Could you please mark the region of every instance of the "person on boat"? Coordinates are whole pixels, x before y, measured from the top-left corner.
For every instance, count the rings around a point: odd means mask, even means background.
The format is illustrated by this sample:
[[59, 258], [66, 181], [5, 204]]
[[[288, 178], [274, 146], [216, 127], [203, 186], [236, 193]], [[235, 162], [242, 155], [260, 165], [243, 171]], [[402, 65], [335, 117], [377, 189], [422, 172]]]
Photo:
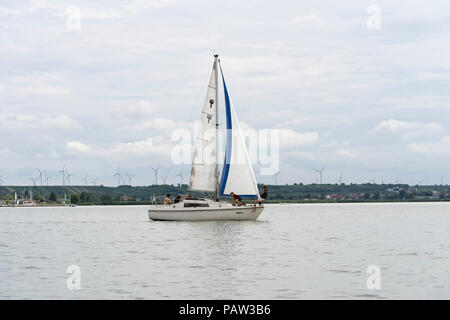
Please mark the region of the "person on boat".
[[243, 205], [241, 197], [233, 192], [230, 193], [230, 194], [232, 197], [232, 204], [235, 205], [241, 206]]
[[168, 193], [165, 198], [164, 201], [164, 205], [170, 205], [172, 202], [170, 197], [172, 196]]
[[182, 198], [179, 194], [175, 199], [174, 202], [175, 204], [181, 202], [182, 202]]
[[192, 194], [188, 194], [186, 198], [184, 199], [189, 200], [193, 200], [193, 198]]
[[268, 187], [269, 186], [265, 185], [263, 187], [263, 192], [264, 193], [260, 194], [259, 199], [256, 199], [254, 202], [254, 211], [256, 208], [256, 204], [259, 203], [259, 205], [263, 205], [262, 204], [268, 197]]

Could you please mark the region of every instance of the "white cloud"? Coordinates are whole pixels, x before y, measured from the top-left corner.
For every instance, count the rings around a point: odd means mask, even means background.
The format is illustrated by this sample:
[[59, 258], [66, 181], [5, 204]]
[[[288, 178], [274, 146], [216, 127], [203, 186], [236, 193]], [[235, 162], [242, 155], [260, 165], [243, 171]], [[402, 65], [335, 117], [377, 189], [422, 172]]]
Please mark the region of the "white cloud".
[[133, 13], [135, 13], [141, 10], [152, 8], [160, 8], [173, 5], [177, 3], [177, 1], [175, 0], [134, 0], [136, 1], [131, 1], [125, 5], [122, 5], [122, 7], [129, 11]]
[[11, 10], [7, 8], [3, 7], [0, 7], [0, 16], [16, 15], [20, 13], [16, 10]]
[[315, 157], [314, 153], [307, 151], [301, 151], [295, 150], [293, 151], [292, 151], [285, 153], [286, 156], [291, 157], [296, 159], [305, 160], [314, 160], [315, 158]]
[[344, 117], [339, 115], [331, 115], [333, 116], [326, 115], [316, 116], [308, 115], [304, 115], [298, 116], [298, 110], [284, 110], [280, 115], [280, 112], [274, 112], [273, 116], [278, 118], [282, 116], [283, 120], [275, 126], [282, 128], [306, 128], [304, 127], [313, 128], [321, 128], [325, 127], [329, 128], [342, 127], [347, 127], [351, 126], [352, 121], [348, 117]]
[[136, 129], [142, 131], [152, 130], [161, 131], [166, 131], [168, 134], [172, 130], [180, 128], [190, 128], [194, 125], [189, 123], [180, 121], [175, 121], [171, 119], [163, 118], [156, 118], [156, 119], [145, 121], [142, 123], [136, 126]]
[[41, 121], [43, 126], [49, 126], [54, 128], [67, 129], [77, 129], [81, 128], [81, 126], [79, 122], [73, 119], [66, 115], [59, 115], [59, 116], [44, 118], [38, 121]]
[[358, 155], [358, 153], [347, 148], [341, 148], [337, 150], [336, 149], [336, 154], [339, 156], [351, 158], [357, 157]]
[[294, 17], [291, 21], [291, 23], [297, 26], [306, 27], [324, 27], [326, 24], [324, 19], [320, 17], [315, 13], [311, 13], [306, 15]]
[[348, 141], [342, 141], [344, 142], [335, 141], [328, 141], [319, 145], [321, 146], [319, 147], [328, 148], [346, 147], [348, 147], [352, 144]]
[[63, 85], [64, 81], [61, 77], [53, 74], [40, 74], [36, 75], [32, 74], [25, 76], [16, 76], [9, 79], [10, 87], [12, 90], [16, 90], [20, 94], [27, 94], [49, 96], [53, 96], [66, 95], [70, 93], [69, 89]]
[[38, 153], [34, 155], [35, 158], [40, 159], [56, 159], [61, 158], [61, 154], [55, 151], [55, 150], [51, 150], [45, 153]]
[[87, 155], [93, 154], [93, 148], [83, 143], [76, 141], [71, 141], [66, 143], [66, 148], [71, 151], [76, 152], [74, 153], [89, 154]]
[[381, 122], [370, 131], [371, 134], [380, 133], [391, 133], [400, 134], [402, 139], [407, 140], [419, 138], [425, 136], [433, 136], [440, 135], [446, 131], [444, 127], [438, 123], [434, 122], [409, 122], [390, 119]]
[[426, 155], [435, 156], [450, 155], [450, 136], [445, 136], [440, 139], [436, 141], [432, 142], [420, 142], [410, 143], [409, 146], [413, 152]]
[[45, 129], [57, 129], [72, 130], [81, 128], [80, 123], [66, 115], [59, 115], [51, 117], [38, 115], [33, 115], [23, 114], [25, 115], [8, 113], [9, 114], [0, 114], [0, 129], [15, 130]]
[[156, 156], [169, 156], [171, 152], [172, 148], [171, 142], [159, 136], [155, 136], [146, 140], [127, 142], [120, 142], [108, 148], [88, 145], [78, 141], [68, 141], [65, 146], [69, 154], [78, 156], [79, 157], [86, 157], [129, 158], [147, 156], [145, 157]]
[[319, 141], [319, 134], [316, 132], [311, 132], [299, 133], [291, 129], [279, 129], [280, 142], [280, 146], [288, 148], [289, 147], [294, 147], [312, 145]]
[[[100, 19], [111, 18], [117, 18], [131, 16], [135, 16], [135, 14], [142, 10], [153, 8], [160, 8], [173, 5], [178, 2], [174, 0], [133, 0], [135, 1], [130, 1], [125, 5], [121, 5], [114, 9], [102, 7], [98, 5], [93, 5], [92, 3], [80, 5], [81, 17], [84, 18]], [[62, 16], [67, 15], [67, 8], [74, 5], [73, 3], [59, 3], [54, 1], [44, 0], [32, 0], [19, 10], [10, 10], [6, 9], [2, 11], [0, 8], [0, 15], [4, 12], [7, 14], [32, 14], [40, 10], [47, 10], [51, 15], [58, 16]]]
[[152, 115], [160, 111], [160, 108], [147, 100], [140, 100], [135, 102], [129, 103], [131, 102], [124, 102], [114, 103], [116, 104], [113, 108], [114, 112], [112, 113], [113, 117], [118, 117], [123, 118], [121, 117], [134, 118], [140, 118]]

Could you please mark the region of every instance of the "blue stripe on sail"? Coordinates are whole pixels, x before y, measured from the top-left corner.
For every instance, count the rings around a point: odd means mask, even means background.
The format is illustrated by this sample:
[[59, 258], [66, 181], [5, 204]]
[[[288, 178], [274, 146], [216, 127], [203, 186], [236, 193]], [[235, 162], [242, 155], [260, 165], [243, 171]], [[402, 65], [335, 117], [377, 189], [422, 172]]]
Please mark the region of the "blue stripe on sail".
[[228, 177], [229, 170], [230, 166], [231, 151], [232, 145], [232, 127], [231, 112], [230, 101], [227, 89], [224, 78], [223, 74], [222, 72], [222, 77], [224, 89], [225, 103], [226, 118], [227, 130], [227, 141], [226, 146], [225, 157], [220, 184], [220, 195], [223, 196], [225, 195], [224, 192]]

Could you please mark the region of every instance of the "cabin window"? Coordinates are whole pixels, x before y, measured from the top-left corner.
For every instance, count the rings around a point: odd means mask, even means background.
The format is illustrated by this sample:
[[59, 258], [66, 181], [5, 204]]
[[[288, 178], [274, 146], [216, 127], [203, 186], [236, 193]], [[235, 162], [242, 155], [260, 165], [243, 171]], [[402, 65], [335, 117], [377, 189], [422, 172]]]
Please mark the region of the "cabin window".
[[209, 204], [203, 203], [184, 203], [184, 207], [209, 207]]

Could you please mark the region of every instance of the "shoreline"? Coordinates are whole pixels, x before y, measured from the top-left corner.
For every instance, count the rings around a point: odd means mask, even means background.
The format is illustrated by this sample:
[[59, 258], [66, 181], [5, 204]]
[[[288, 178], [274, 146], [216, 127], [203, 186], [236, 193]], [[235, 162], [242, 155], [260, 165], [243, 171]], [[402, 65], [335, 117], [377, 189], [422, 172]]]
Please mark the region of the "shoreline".
[[[450, 199], [390, 199], [388, 200], [293, 200], [289, 201], [271, 200], [266, 201], [266, 204], [336, 204], [341, 203], [345, 204], [352, 203], [427, 203], [450, 202]], [[153, 204], [145, 201], [141, 202], [137, 201], [129, 201], [131, 202], [111, 203], [85, 203], [73, 205], [74, 204], [47, 204], [25, 205], [1, 205], [0, 208], [34, 208], [57, 207], [75, 207], [82, 206], [80, 207], [99, 206], [148, 206]], [[247, 206], [252, 205], [251, 203], [247, 203]]]

